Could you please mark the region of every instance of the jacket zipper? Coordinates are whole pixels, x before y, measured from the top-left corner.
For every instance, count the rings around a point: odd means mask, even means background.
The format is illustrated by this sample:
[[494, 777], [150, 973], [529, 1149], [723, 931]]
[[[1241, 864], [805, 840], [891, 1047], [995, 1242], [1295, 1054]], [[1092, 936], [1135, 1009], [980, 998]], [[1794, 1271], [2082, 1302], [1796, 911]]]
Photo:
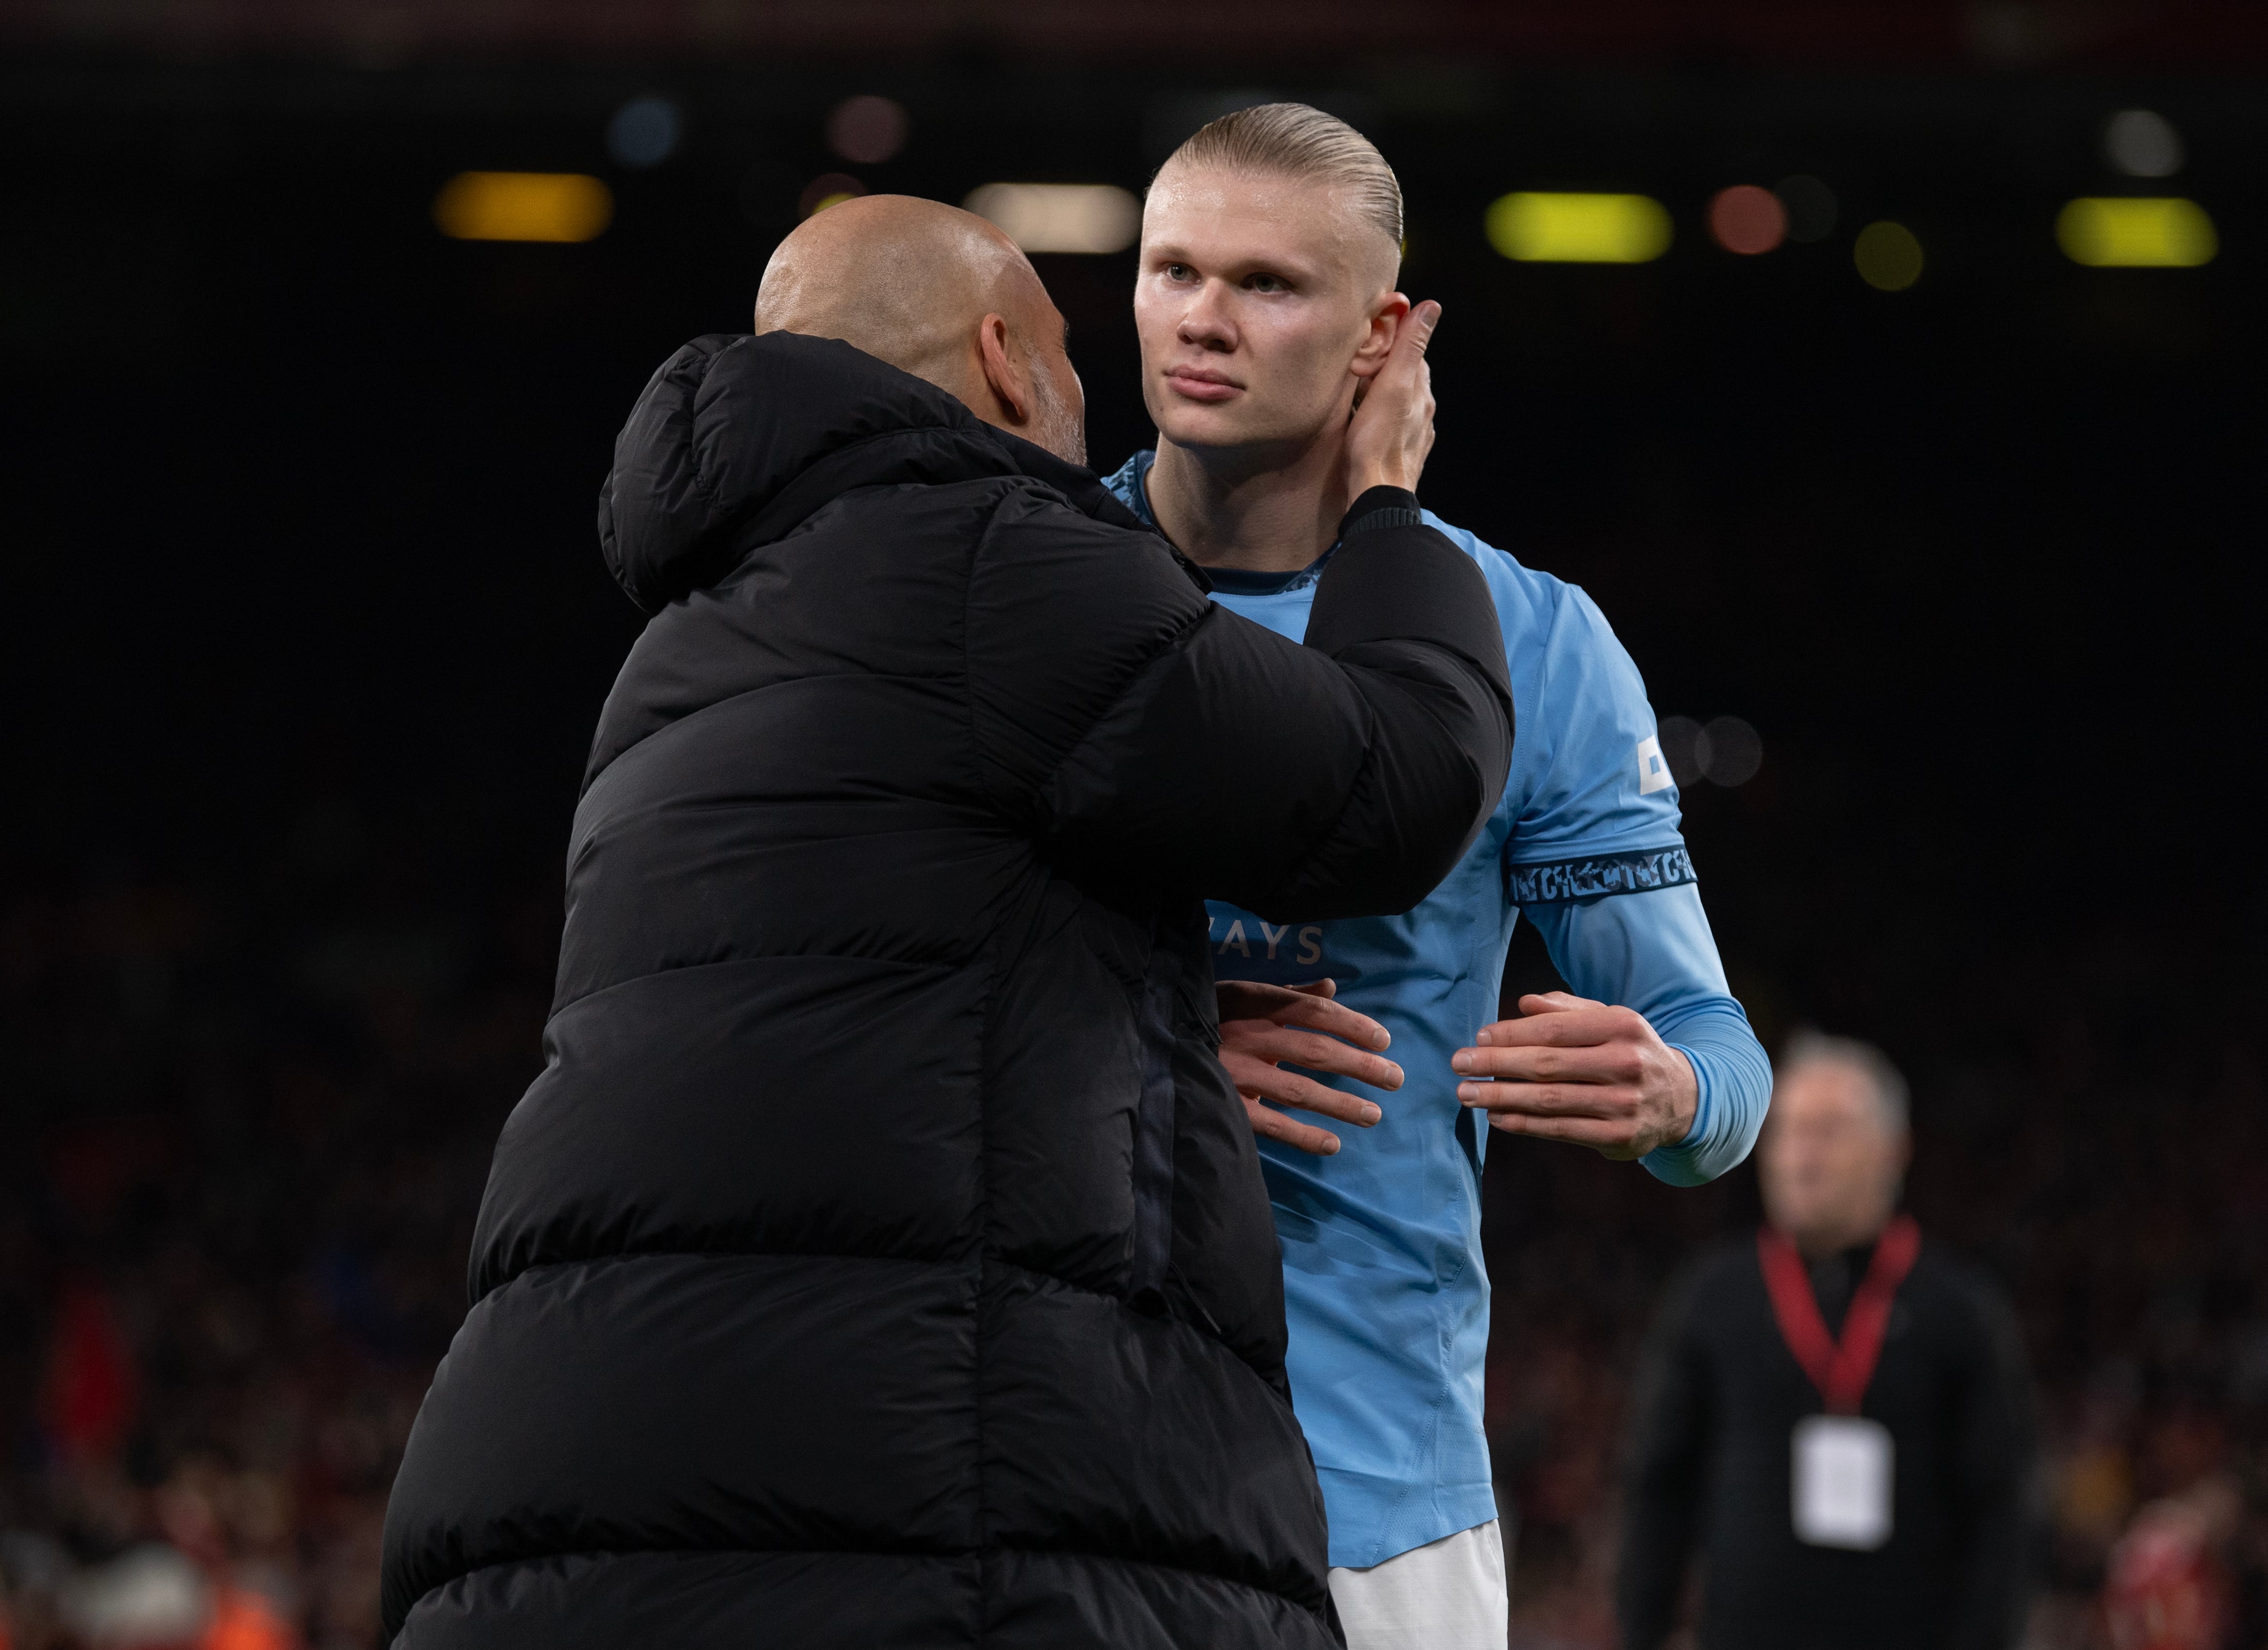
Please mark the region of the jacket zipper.
[[1135, 1222], [1130, 1301], [1138, 1310], [1152, 1316], [1167, 1312], [1165, 1285], [1170, 1264], [1173, 1211], [1174, 1097], [1173, 1076], [1173, 1004], [1180, 971], [1178, 957], [1155, 936], [1145, 986], [1142, 1026], [1142, 1083], [1134, 1131], [1133, 1186]]

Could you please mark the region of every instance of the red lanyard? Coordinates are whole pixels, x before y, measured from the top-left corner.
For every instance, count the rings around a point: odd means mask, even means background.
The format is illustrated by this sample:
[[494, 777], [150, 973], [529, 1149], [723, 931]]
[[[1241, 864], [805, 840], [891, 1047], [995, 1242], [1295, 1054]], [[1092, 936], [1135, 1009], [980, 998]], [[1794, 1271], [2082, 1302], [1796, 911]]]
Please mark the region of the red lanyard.
[[1848, 1307], [1839, 1345], [1828, 1333], [1805, 1265], [1793, 1241], [1768, 1226], [1758, 1234], [1758, 1256], [1779, 1330], [1796, 1362], [1821, 1392], [1830, 1414], [1856, 1415], [1879, 1360], [1895, 1294], [1914, 1263], [1920, 1244], [1918, 1227], [1909, 1215], [1894, 1218], [1878, 1240], [1868, 1271]]

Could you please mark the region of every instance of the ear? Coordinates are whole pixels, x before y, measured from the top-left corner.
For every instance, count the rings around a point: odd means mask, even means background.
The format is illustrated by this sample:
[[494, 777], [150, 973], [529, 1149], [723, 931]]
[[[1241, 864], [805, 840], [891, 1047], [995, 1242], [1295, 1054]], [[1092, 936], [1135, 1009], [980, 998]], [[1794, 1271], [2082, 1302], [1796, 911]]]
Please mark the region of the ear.
[[1372, 307], [1365, 334], [1349, 368], [1356, 377], [1366, 379], [1375, 375], [1384, 365], [1412, 305], [1403, 292], [1390, 292]]
[[1001, 416], [990, 422], [1020, 427], [1029, 421], [1034, 403], [1029, 375], [1011, 348], [1009, 330], [1003, 316], [987, 313], [978, 325], [978, 350], [983, 374]]

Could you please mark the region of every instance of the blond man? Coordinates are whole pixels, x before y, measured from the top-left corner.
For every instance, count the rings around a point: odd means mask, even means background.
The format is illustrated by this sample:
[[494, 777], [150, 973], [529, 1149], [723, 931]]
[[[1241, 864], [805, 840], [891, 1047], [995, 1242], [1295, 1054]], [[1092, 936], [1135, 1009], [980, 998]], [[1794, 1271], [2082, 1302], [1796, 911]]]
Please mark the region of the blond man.
[[[1316, 1461], [1329, 1517], [1332, 1588], [1353, 1649], [1500, 1647], [1507, 1621], [1504, 1562], [1482, 1414], [1489, 1290], [1479, 1241], [1479, 1178], [1488, 1128], [1587, 1146], [1681, 1185], [1705, 1182], [1742, 1160], [1764, 1116], [1770, 1067], [1725, 979], [1680, 834], [1676, 797], [1637, 670], [1588, 597], [1424, 512], [1485, 574], [1497, 608], [1516, 700], [1513, 770], [1486, 829], [1428, 899], [1397, 917], [1280, 922], [1226, 902], [1210, 907], [1227, 1065], [1256, 1131], [1284, 1255], [1294, 1401]], [[1401, 189], [1378, 150], [1341, 121], [1299, 104], [1241, 110], [1199, 130], [1160, 171], [1145, 207], [1136, 302], [1146, 402], [1160, 438], [1110, 478], [1114, 490], [1211, 578], [1214, 600], [1296, 641], [1301, 637], [1352, 489], [1346, 438], [1352, 408], [1409, 327], [1430, 329], [1438, 309], [1396, 291], [1403, 229]], [[1580, 993], [1523, 998], [1518, 1020], [1498, 1020], [1498, 989], [1513, 926], [1522, 913], [1539, 928], [1564, 977]], [[1357, 1128], [1344, 1138], [1285, 1109]]]

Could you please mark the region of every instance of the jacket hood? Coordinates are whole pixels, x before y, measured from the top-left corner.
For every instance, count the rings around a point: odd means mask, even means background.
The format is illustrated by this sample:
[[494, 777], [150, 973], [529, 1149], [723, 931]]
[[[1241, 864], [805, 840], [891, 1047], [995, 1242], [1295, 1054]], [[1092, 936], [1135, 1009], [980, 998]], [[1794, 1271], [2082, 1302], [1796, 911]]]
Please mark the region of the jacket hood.
[[761, 335], [708, 335], [678, 350], [646, 385], [616, 441], [613, 468], [600, 492], [598, 525], [603, 556], [632, 601], [648, 614], [723, 577], [751, 549], [782, 537], [838, 496], [857, 488], [1027, 475], [1055, 490], [1086, 514], [1146, 531], [1091, 473], [979, 420], [950, 394], [837, 340], [773, 332]]

